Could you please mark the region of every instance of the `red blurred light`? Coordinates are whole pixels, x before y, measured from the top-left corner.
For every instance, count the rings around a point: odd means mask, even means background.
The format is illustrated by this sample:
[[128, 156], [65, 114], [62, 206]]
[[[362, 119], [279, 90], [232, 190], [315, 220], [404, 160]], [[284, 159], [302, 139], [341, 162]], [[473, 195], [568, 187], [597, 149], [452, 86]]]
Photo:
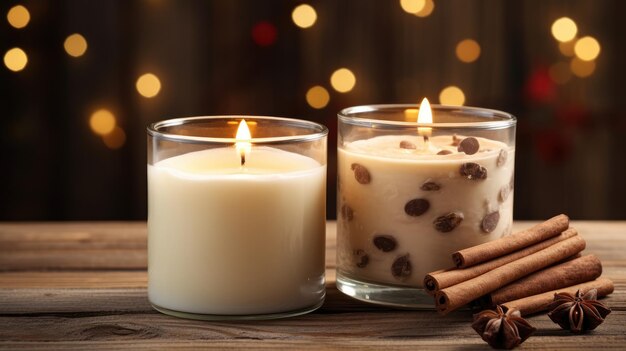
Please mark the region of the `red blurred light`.
[[251, 32], [253, 40], [257, 45], [262, 46], [269, 46], [275, 43], [277, 38], [277, 28], [272, 23], [265, 21], [261, 21], [254, 25]]
[[555, 84], [550, 77], [548, 68], [540, 67], [535, 69], [526, 82], [525, 90], [529, 98], [534, 101], [541, 102], [549, 102], [555, 99], [556, 95], [556, 89]]
[[572, 150], [571, 142], [562, 134], [555, 130], [545, 130], [537, 133], [536, 134], [534, 139], [535, 149], [540, 159], [541, 159], [548, 164], [561, 164], [570, 157]]
[[556, 111], [556, 118], [564, 125], [576, 128], [584, 126], [590, 122], [590, 113], [584, 106], [577, 104], [570, 104], [563, 106], [559, 107]]

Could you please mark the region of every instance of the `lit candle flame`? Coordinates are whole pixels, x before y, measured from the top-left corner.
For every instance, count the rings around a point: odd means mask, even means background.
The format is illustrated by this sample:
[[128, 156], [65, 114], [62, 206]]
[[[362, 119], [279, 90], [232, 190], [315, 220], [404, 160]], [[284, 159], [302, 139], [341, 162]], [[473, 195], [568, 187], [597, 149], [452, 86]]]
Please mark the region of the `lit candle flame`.
[[246, 161], [246, 156], [251, 152], [252, 146], [250, 141], [251, 139], [251, 134], [245, 119], [242, 119], [239, 125], [236, 135], [236, 140], [237, 140], [235, 144], [237, 152], [240, 154], [241, 160], [241, 166], [244, 166]]
[[[417, 120], [418, 124], [423, 123], [433, 123], [432, 114], [432, 110], [429, 102], [427, 98], [424, 98], [421, 103], [419, 109], [418, 116]], [[418, 127], [418, 134], [423, 137], [426, 142], [432, 133], [432, 128], [428, 127]]]

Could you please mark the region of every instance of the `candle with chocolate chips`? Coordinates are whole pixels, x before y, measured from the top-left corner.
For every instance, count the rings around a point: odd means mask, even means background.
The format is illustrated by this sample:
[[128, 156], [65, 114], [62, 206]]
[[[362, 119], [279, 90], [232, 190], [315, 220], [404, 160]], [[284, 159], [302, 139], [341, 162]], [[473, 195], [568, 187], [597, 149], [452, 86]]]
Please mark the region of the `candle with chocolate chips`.
[[337, 285], [340, 290], [354, 297], [371, 302], [411, 307], [431, 307], [433, 301], [423, 293], [422, 282], [426, 274], [442, 267], [452, 266], [451, 254], [457, 250], [509, 235], [512, 225], [515, 117], [502, 112], [476, 108], [436, 106], [432, 112], [426, 100], [420, 106], [418, 120], [408, 121], [415, 113], [415, 107], [403, 105], [360, 106], [343, 110], [339, 115], [338, 170], [338, 214]]

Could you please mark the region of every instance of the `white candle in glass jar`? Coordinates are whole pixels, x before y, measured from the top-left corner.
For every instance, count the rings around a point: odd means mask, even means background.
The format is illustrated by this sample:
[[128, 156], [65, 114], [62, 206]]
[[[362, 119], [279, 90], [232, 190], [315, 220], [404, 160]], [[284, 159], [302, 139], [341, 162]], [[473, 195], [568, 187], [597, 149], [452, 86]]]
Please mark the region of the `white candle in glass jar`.
[[241, 166], [239, 148], [232, 147], [205, 150], [172, 157], [148, 166], [149, 280], [149, 300], [156, 306], [182, 312], [217, 315], [252, 315], [277, 313], [297, 310], [320, 304], [324, 297], [325, 200], [326, 166], [309, 157], [269, 147], [253, 147], [246, 157], [245, 165]]

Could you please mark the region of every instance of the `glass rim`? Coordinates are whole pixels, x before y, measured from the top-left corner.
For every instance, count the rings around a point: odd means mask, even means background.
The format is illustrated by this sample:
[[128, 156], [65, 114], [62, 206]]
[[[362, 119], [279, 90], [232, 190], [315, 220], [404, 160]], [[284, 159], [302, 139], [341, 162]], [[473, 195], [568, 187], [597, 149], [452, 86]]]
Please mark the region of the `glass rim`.
[[286, 117], [264, 116], [226, 115], [212, 115], [210, 116], [201, 116], [183, 117], [163, 120], [151, 123], [146, 128], [148, 135], [157, 138], [178, 142], [208, 143], [232, 144], [243, 140], [235, 138], [194, 136], [165, 132], [158, 129], [169, 127], [196, 123], [202, 121], [209, 121], [222, 119], [227, 120], [235, 120], [239, 121], [243, 119], [247, 121], [261, 120], [268, 121], [281, 121], [296, 126], [312, 129], [312, 133], [297, 135], [290, 135], [274, 137], [252, 138], [245, 141], [255, 144], [276, 144], [312, 141], [321, 139], [325, 137], [329, 134], [329, 130], [325, 125], [311, 121]]
[[509, 113], [498, 110], [485, 108], [466, 106], [455, 106], [431, 104], [434, 119], [436, 118], [434, 112], [438, 110], [470, 115], [474, 117], [480, 117], [487, 118], [495, 116], [500, 119], [495, 120], [491, 120], [467, 122], [444, 122], [422, 123], [407, 121], [398, 121], [374, 118], [362, 117], [357, 116], [357, 114], [396, 109], [418, 109], [421, 104], [372, 104], [355, 106], [342, 109], [337, 115], [339, 120], [346, 123], [363, 126], [370, 126], [374, 124], [378, 126], [401, 127], [413, 127], [460, 128], [500, 129], [515, 126], [517, 122], [516, 117]]

